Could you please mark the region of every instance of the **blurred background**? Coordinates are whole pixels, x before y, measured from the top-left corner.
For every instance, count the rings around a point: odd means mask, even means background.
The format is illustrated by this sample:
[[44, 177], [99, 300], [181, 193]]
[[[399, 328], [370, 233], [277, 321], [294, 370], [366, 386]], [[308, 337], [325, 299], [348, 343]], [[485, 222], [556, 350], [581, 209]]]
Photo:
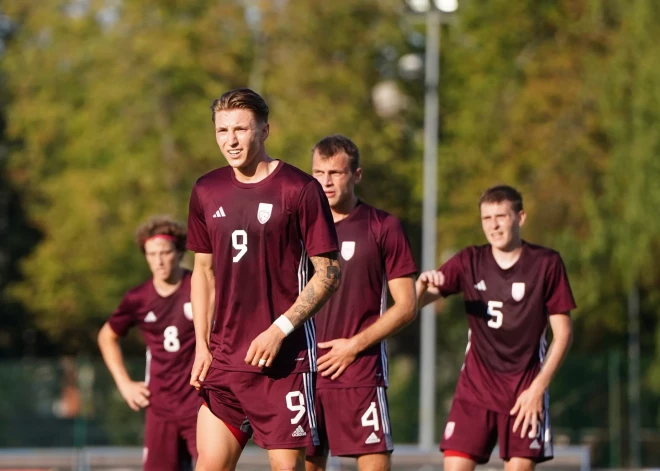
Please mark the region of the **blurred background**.
[[[660, 1], [648, 0], [230, 0], [0, 0], [0, 450], [30, 447], [140, 446], [143, 417], [126, 407], [103, 365], [94, 339], [125, 291], [150, 275], [142, 255], [133, 242], [134, 227], [152, 213], [168, 213], [185, 222], [190, 191], [197, 177], [226, 163], [215, 145], [209, 103], [228, 89], [247, 86], [261, 92], [271, 107], [269, 154], [310, 171], [310, 148], [326, 134], [345, 133], [360, 146], [365, 177], [358, 190], [361, 198], [402, 218], [421, 267], [436, 266], [466, 244], [483, 243], [476, 200], [484, 188], [499, 183], [513, 184], [523, 193], [529, 218], [522, 234], [527, 241], [551, 246], [562, 253], [579, 307], [574, 313], [575, 343], [551, 388], [553, 427], [557, 444], [588, 446], [593, 467], [651, 467], [660, 465], [660, 366], [659, 357], [660, 257], [660, 34]], [[420, 421], [420, 377], [433, 378], [427, 392], [435, 402], [433, 444], [440, 438], [465, 349], [467, 326], [460, 297], [437, 304], [431, 369], [420, 367], [420, 319], [389, 342], [391, 358], [391, 414], [396, 442], [415, 444], [430, 440]], [[123, 343], [135, 379], [144, 373], [144, 349], [137, 334]], [[421, 263], [425, 190], [427, 211], [432, 210], [433, 252]]]

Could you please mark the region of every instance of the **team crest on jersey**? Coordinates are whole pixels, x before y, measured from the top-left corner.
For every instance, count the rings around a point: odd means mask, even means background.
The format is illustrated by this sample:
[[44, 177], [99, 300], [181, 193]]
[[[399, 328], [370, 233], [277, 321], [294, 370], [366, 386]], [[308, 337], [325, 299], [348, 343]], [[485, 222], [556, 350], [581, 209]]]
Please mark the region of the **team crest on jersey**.
[[525, 283], [521, 282], [514, 282], [516, 283], [512, 283], [512, 288], [511, 292], [512, 298], [516, 301], [520, 301], [524, 297], [525, 291]]
[[257, 216], [260, 223], [264, 224], [270, 219], [272, 211], [273, 206], [272, 204], [264, 203], [259, 203], [258, 212]]
[[193, 315], [192, 306], [191, 302], [188, 302], [184, 304], [183, 308], [185, 317], [189, 320], [193, 321]]
[[455, 429], [455, 422], [451, 421], [446, 424], [446, 427], [444, 433], [444, 437], [445, 439], [449, 439], [453, 434]]
[[352, 258], [355, 252], [355, 242], [353, 241], [346, 241], [342, 242], [341, 250], [341, 254], [344, 259], [348, 261]]

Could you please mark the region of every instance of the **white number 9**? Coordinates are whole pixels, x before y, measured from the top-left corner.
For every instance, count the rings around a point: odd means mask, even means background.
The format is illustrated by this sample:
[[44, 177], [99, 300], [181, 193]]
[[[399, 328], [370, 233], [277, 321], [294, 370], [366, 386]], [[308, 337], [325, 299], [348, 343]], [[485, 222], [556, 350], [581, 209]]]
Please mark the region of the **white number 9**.
[[[305, 412], [305, 406], [304, 397], [300, 391], [290, 391], [286, 396], [286, 400], [287, 408], [292, 411], [297, 413], [295, 417], [291, 419], [291, 424], [295, 424], [299, 422], [303, 416]], [[297, 398], [298, 404], [293, 404], [293, 398]]]
[[247, 234], [245, 230], [235, 230], [232, 234], [232, 244], [233, 248], [240, 251], [233, 257], [233, 262], [236, 263], [244, 256], [248, 249], [247, 246]]

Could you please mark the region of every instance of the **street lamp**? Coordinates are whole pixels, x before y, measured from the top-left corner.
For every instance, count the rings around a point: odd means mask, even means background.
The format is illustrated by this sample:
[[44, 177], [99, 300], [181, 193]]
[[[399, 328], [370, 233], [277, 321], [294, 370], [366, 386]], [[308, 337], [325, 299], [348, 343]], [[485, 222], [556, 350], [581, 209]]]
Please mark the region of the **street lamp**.
[[[436, 251], [437, 217], [437, 170], [438, 148], [439, 102], [439, 83], [440, 29], [443, 13], [452, 13], [458, 9], [458, 0], [406, 0], [409, 9], [416, 13], [423, 13], [426, 17], [425, 78], [424, 123], [423, 205], [422, 230], [422, 269], [425, 271], [437, 268]], [[419, 413], [419, 447], [429, 451], [434, 448], [435, 442], [434, 434], [436, 410], [435, 398], [436, 390], [436, 316], [434, 305], [428, 305], [421, 310], [420, 402]]]

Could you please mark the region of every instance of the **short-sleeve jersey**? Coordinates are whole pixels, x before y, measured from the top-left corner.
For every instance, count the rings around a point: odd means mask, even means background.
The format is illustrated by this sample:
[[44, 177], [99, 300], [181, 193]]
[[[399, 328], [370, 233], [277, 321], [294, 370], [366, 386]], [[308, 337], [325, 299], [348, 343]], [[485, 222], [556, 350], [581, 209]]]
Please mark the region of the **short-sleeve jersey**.
[[[258, 183], [248, 184], [238, 181], [231, 167], [219, 168], [201, 177], [192, 190], [189, 208], [187, 245], [190, 250], [200, 253], [212, 253], [215, 281], [215, 312], [210, 341], [214, 367], [226, 370], [260, 372], [260, 368], [246, 365], [244, 361], [251, 342], [292, 306], [314, 271], [308, 257], [337, 251], [336, 234], [328, 202], [319, 183], [309, 175], [290, 165], [280, 161], [272, 173]], [[278, 375], [315, 370], [316, 346], [314, 323], [309, 321], [286, 337], [272, 367], [262, 369], [265, 374]]]
[[469, 325], [469, 335], [465, 361], [458, 382], [456, 396], [490, 410], [508, 413], [518, 397], [531, 383], [537, 375], [546, 353], [547, 346], [546, 331], [549, 315], [567, 313], [576, 307], [564, 265], [559, 254], [551, 249], [523, 242], [520, 258], [512, 267], [503, 270], [495, 261], [490, 245], [468, 247], [454, 256], [439, 269], [445, 275], [445, 282], [441, 290], [443, 296], [462, 292]]
[[[340, 288], [328, 301], [314, 318], [319, 342], [323, 342], [339, 338], [350, 338], [372, 325], [387, 309], [387, 281], [416, 274], [416, 267], [408, 241], [398, 219], [391, 215], [359, 201], [347, 218], [335, 223], [340, 246], [340, 261], [342, 268], [342, 282]], [[387, 386], [387, 365], [386, 342], [382, 341], [360, 353], [354, 362], [335, 380], [317, 376], [317, 388], [335, 388]], [[329, 350], [319, 349], [318, 356], [322, 355]]]
[[151, 279], [127, 292], [109, 319], [108, 324], [117, 335], [123, 336], [134, 326], [138, 327], [147, 346], [147, 364], [145, 380], [151, 393], [149, 407], [158, 415], [164, 418], [180, 418], [193, 416], [197, 414], [198, 398], [196, 390], [188, 383], [195, 356], [195, 338], [190, 297], [190, 288], [191, 272], [185, 271], [180, 287], [172, 294], [166, 297], [160, 296], [155, 289]]

